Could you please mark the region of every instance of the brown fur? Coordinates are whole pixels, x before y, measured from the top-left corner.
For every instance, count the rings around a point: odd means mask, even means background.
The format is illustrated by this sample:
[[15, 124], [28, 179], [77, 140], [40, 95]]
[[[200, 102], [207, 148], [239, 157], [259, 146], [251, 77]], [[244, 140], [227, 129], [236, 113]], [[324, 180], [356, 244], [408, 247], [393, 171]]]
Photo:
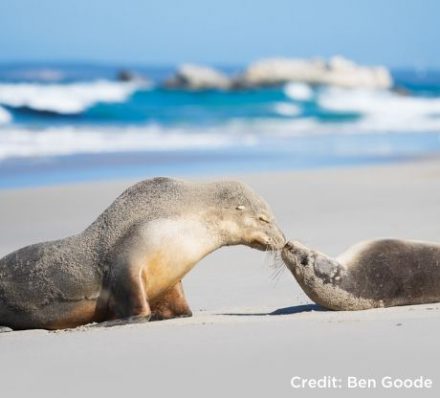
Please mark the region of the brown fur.
[[74, 304], [69, 312], [65, 313], [63, 317], [56, 320], [43, 326], [47, 329], [58, 329], [73, 328], [85, 324], [89, 323], [94, 322], [101, 318], [97, 312], [97, 302], [93, 300], [85, 300]]
[[180, 280], [176, 285], [169, 289], [159, 297], [151, 303], [152, 313], [152, 319], [155, 320], [169, 319], [177, 317], [188, 317], [192, 315], [192, 311], [191, 311], [184, 295], [183, 287]]

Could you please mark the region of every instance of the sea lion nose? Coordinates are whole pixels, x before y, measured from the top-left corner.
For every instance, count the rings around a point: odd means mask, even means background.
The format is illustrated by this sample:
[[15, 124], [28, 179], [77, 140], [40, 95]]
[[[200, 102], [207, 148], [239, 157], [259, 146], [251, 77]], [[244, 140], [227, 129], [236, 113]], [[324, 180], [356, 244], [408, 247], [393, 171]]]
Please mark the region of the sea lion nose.
[[291, 241], [287, 241], [285, 244], [284, 249], [288, 250], [292, 250], [294, 246], [292, 242]]

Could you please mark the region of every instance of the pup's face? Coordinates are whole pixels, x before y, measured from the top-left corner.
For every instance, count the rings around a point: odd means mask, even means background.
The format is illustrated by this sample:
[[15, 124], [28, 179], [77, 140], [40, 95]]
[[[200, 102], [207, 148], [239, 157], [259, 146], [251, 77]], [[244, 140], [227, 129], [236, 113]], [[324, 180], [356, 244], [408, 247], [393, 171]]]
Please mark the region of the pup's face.
[[298, 242], [292, 241], [288, 241], [284, 246], [281, 253], [283, 261], [291, 272], [296, 276], [298, 276], [308, 269], [311, 270], [313, 269], [313, 259], [311, 251], [304, 246]]
[[288, 268], [300, 283], [311, 283], [311, 281], [319, 279], [322, 283], [327, 284], [338, 285], [346, 271], [344, 267], [340, 265], [337, 261], [316, 251], [307, 248], [300, 243], [295, 241], [288, 241], [282, 249], [282, 259]]

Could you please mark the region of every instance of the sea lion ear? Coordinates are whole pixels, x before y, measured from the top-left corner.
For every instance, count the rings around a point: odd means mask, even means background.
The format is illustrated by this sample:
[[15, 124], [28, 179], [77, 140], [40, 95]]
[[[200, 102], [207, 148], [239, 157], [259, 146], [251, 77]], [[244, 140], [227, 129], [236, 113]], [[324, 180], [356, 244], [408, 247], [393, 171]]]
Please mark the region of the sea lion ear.
[[236, 210], [242, 211], [245, 210], [245, 206], [243, 205], [238, 205], [236, 208]]

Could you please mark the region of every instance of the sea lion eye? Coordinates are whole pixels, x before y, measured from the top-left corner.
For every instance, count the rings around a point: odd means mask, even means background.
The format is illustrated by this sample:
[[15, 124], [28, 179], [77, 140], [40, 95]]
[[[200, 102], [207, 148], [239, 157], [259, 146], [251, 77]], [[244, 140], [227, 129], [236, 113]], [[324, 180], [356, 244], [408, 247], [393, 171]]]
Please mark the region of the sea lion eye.
[[243, 205], [238, 205], [236, 208], [236, 210], [243, 211], [245, 208], [245, 206]]
[[270, 223], [270, 222], [269, 218], [263, 215], [261, 215], [257, 218], [259, 218], [259, 220], [265, 223]]
[[303, 256], [302, 254], [300, 261], [301, 265], [305, 266], [308, 265], [308, 257], [305, 253]]

